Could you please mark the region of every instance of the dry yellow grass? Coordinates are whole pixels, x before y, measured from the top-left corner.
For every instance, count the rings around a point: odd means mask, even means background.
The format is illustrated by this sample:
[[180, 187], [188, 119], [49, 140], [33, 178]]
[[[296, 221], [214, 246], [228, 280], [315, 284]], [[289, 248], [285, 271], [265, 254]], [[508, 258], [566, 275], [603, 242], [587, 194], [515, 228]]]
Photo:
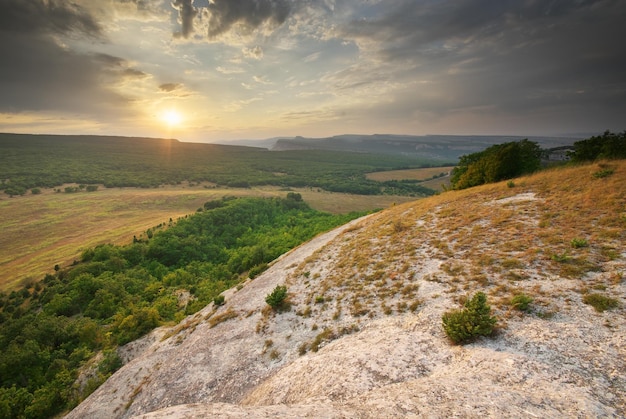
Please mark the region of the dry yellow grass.
[[[408, 291], [422, 279], [443, 284], [445, 294], [459, 298], [477, 290], [483, 290], [493, 297], [493, 306], [504, 314], [510, 310], [510, 301], [513, 295], [523, 293], [531, 296], [546, 316], [556, 310], [547, 296], [558, 297], [557, 289], [548, 284], [557, 279], [569, 281], [567, 288], [586, 290], [593, 286], [608, 291], [623, 280], [624, 273], [611, 265], [611, 261], [625, 258], [626, 231], [626, 160], [573, 167], [557, 168], [514, 180], [516, 186], [511, 187], [505, 182], [458, 191], [447, 192], [433, 197], [397, 206], [375, 216], [365, 226], [345, 231], [341, 247], [335, 251], [334, 269], [329, 272], [317, 270], [325, 264], [312, 257], [296, 270], [296, 275], [306, 272], [319, 280], [309, 286], [305, 300], [321, 295], [329, 299], [329, 314], [339, 307], [339, 301], [329, 293], [351, 296], [342, 303], [353, 316], [376, 316], [405, 310], [418, 300], [417, 293]], [[598, 179], [594, 174], [608, 165], [615, 172], [610, 176]], [[588, 244], [579, 248], [572, 245], [572, 239], [582, 239]], [[545, 282], [549, 290], [537, 286], [537, 280]]]
[[455, 166], [446, 166], [444, 167], [423, 168], [417, 169], [412, 169], [388, 171], [376, 172], [370, 173], [366, 175], [366, 178], [377, 181], [400, 180], [424, 180], [429, 179], [442, 173], [449, 173]]

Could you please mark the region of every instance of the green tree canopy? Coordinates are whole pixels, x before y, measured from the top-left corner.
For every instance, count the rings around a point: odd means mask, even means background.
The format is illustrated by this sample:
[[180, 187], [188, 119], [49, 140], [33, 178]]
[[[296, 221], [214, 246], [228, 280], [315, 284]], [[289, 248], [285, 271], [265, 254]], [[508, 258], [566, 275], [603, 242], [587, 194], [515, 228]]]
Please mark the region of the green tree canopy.
[[591, 161], [599, 159], [605, 159], [626, 158], [626, 131], [616, 134], [607, 130], [601, 135], [588, 138], [574, 143], [574, 151], [569, 154], [572, 161], [577, 162]]
[[537, 143], [526, 139], [515, 142], [510, 142], [492, 146], [483, 151], [462, 156], [457, 166], [452, 170], [451, 184], [454, 189], [463, 189], [479, 185], [513, 178], [518, 176], [536, 171], [540, 166], [541, 149]]

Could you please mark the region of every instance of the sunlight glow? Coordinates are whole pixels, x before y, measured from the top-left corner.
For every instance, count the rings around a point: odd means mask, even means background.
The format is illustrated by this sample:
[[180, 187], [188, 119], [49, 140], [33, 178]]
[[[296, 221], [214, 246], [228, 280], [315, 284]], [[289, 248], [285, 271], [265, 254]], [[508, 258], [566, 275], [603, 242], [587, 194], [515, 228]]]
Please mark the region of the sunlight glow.
[[170, 109], [162, 113], [161, 118], [165, 123], [171, 127], [174, 127], [180, 125], [182, 121], [182, 117], [180, 113], [178, 111]]

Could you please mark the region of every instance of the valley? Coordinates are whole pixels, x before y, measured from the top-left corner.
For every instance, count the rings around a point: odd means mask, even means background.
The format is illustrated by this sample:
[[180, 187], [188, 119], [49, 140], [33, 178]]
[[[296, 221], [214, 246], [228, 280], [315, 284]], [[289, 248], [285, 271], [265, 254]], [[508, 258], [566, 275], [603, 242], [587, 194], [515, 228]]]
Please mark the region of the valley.
[[[40, 280], [47, 273], [51, 273], [55, 265], [66, 267], [76, 260], [85, 249], [104, 243], [125, 244], [132, 242], [134, 236], [140, 237], [148, 229], [193, 213], [206, 202], [226, 196], [246, 196], [269, 197], [284, 196], [287, 192], [281, 187], [263, 186], [245, 189], [237, 188], [207, 188], [202, 184], [192, 186], [186, 185], [169, 185], [156, 188], [109, 188], [99, 187], [96, 192], [58, 193], [51, 189], [43, 189], [41, 194], [12, 197], [0, 196], [0, 249], [0, 291], [10, 291], [22, 285]], [[328, 192], [311, 188], [293, 188], [315, 209], [336, 214], [379, 209], [414, 199], [406, 196], [378, 195], [372, 196]]]

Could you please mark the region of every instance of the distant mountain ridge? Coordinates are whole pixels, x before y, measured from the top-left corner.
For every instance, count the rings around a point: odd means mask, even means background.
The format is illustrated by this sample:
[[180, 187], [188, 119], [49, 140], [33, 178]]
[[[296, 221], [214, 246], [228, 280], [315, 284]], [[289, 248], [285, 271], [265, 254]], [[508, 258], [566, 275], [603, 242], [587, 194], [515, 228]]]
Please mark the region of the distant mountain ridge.
[[498, 144], [526, 139], [536, 142], [544, 149], [571, 145], [580, 139], [571, 137], [525, 136], [466, 135], [426, 135], [422, 136], [373, 134], [375, 135], [342, 135], [324, 138], [307, 138], [303, 137], [283, 138], [278, 138], [271, 148], [272, 151], [301, 150], [328, 150], [399, 155], [417, 155], [443, 161], [456, 161], [460, 156], [484, 150], [490, 146]]

